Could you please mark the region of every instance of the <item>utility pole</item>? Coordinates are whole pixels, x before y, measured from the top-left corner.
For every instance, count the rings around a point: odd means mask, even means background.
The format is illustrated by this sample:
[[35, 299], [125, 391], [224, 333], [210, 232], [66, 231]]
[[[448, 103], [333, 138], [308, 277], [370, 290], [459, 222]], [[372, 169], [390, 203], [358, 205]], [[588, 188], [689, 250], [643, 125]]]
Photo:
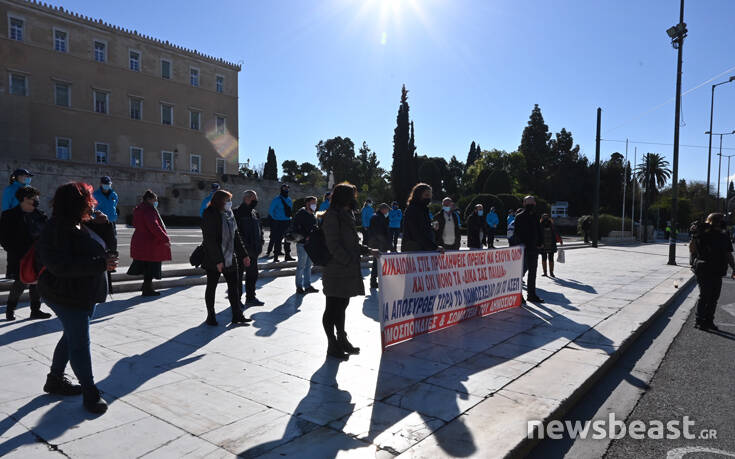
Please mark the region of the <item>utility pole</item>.
[[[636, 193], [637, 179], [633, 178], [632, 183], [632, 209], [631, 214], [632, 220], [631, 231], [635, 239], [635, 209]], [[637, 147], [634, 147], [634, 168], [637, 164]], [[632, 177], [634, 177], [634, 173], [632, 171]]]
[[599, 233], [599, 203], [600, 181], [600, 142], [601, 120], [601, 110], [598, 106], [597, 113], [596, 151], [595, 170], [595, 182], [593, 204], [593, 226], [592, 230], [593, 234], [592, 247], [596, 248], [598, 247]]
[[[680, 19], [678, 24], [667, 31], [668, 35], [672, 38], [672, 44], [678, 52], [677, 63], [676, 95], [675, 104], [675, 118], [673, 156], [672, 187], [672, 195], [671, 218], [672, 228], [669, 239], [669, 254], [668, 265], [676, 265], [676, 252], [678, 200], [678, 174], [679, 140], [680, 114], [682, 65], [683, 45], [687, 32], [686, 26], [684, 22], [684, 0], [680, 0]], [[674, 29], [673, 34], [671, 29]]]
[[622, 215], [621, 230], [622, 228], [621, 239], [624, 235], [625, 227], [625, 210], [626, 200], [627, 178], [627, 170], [629, 165], [628, 162], [628, 140], [626, 137], [626, 144], [625, 161], [623, 164], [623, 196]]

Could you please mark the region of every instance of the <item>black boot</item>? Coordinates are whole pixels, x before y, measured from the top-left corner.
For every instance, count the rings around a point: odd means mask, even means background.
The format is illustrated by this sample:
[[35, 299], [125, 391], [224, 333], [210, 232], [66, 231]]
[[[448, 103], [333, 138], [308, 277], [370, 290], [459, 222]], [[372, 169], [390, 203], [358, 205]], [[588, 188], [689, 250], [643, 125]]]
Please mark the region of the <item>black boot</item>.
[[8, 321], [12, 321], [16, 319], [14, 312], [15, 310], [16, 305], [7, 304], [6, 309], [6, 320]]
[[144, 280], [142, 290], [142, 296], [147, 297], [160, 296], [160, 292], [155, 291], [152, 286], [152, 280]]
[[338, 336], [337, 340], [339, 345], [341, 346], [342, 350], [348, 354], [354, 355], [360, 353], [360, 347], [355, 347], [348, 341], [347, 336], [345, 332], [338, 332]]
[[209, 306], [207, 309], [207, 313], [206, 324], [212, 326], [217, 326], [218, 324], [213, 306], [210, 310]]
[[328, 344], [327, 355], [335, 358], [339, 360], [345, 361], [349, 359], [349, 355], [344, 351], [342, 347], [334, 336], [330, 336], [328, 339]]
[[45, 384], [43, 388], [44, 391], [50, 394], [63, 395], [65, 396], [70, 395], [78, 395], [82, 393], [82, 389], [80, 385], [72, 384], [69, 379], [64, 376], [57, 376], [49, 373]]
[[40, 310], [41, 304], [36, 304], [38, 305], [31, 305], [31, 310], [30, 319], [47, 319], [51, 317], [52, 316], [50, 313], [44, 312]]
[[83, 396], [83, 404], [86, 410], [94, 414], [102, 414], [106, 412], [108, 408], [106, 402], [102, 399], [99, 390], [94, 386], [90, 386], [92, 387], [83, 388], [82, 392]]
[[295, 260], [291, 255], [287, 253], [285, 256], [284, 261], [288, 262], [291, 261], [295, 261]]

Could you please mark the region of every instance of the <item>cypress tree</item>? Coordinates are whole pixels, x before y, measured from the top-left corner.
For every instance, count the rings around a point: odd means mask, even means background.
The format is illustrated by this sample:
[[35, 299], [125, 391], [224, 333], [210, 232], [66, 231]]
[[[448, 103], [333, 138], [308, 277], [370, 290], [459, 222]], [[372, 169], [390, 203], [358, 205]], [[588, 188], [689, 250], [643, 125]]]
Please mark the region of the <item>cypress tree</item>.
[[406, 202], [409, 193], [416, 181], [417, 174], [413, 162], [415, 158], [415, 146], [413, 134], [413, 125], [409, 121], [409, 106], [407, 100], [407, 91], [404, 83], [402, 87], [401, 98], [397, 116], [397, 125], [394, 130], [393, 147], [393, 162], [391, 174], [391, 181], [394, 197], [402, 204]]
[[278, 180], [278, 169], [276, 157], [275, 152], [273, 148], [269, 146], [267, 158], [263, 171], [263, 178], [270, 180]]

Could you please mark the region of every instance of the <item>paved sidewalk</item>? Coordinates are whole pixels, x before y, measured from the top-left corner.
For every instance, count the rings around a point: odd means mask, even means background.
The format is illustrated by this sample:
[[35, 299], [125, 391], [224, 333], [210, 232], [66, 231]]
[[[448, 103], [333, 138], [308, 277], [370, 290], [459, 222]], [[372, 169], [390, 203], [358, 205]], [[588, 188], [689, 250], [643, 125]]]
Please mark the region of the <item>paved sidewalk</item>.
[[[79, 397], [60, 399], [41, 392], [53, 347], [60, 336], [59, 320], [27, 321], [28, 307], [19, 309], [15, 323], [0, 322], [0, 414], [0, 455], [25, 458], [67, 455], [71, 457], [247, 457], [384, 457], [501, 456], [523, 445], [527, 419], [544, 419], [560, 409], [690, 277], [687, 267], [666, 265], [667, 245], [651, 245], [576, 250], [567, 254], [567, 264], [556, 264], [557, 280], [539, 278], [539, 293], [548, 303], [505, 311], [400, 344], [381, 354], [376, 293], [351, 300], [346, 324], [352, 342], [363, 350], [343, 364], [325, 357], [326, 342], [321, 325], [324, 297], [320, 294], [296, 296], [292, 277], [266, 278], [258, 294], [268, 304], [245, 312], [256, 320], [248, 327], [229, 326], [225, 286], [221, 284], [217, 293], [220, 327], [204, 326], [203, 286], [170, 289], [151, 302], [133, 294], [121, 294], [99, 307], [91, 332], [94, 373], [111, 409], [98, 419], [84, 413]], [[686, 246], [679, 246], [680, 263], [687, 263]]]

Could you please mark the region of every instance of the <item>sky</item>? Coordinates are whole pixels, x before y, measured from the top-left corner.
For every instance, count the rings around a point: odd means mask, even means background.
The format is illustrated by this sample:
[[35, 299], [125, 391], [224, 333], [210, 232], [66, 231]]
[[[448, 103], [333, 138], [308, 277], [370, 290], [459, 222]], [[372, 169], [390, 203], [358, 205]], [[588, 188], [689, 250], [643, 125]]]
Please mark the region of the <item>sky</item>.
[[[628, 158], [654, 151], [673, 163], [673, 146], [676, 54], [665, 31], [679, 20], [679, 0], [275, 0], [271, 1], [227, 0], [208, 2], [184, 0], [128, 1], [54, 0], [53, 4], [244, 65], [239, 77], [239, 149], [241, 162], [264, 163], [269, 145], [275, 149], [279, 164], [288, 159], [317, 163], [315, 144], [335, 136], [350, 137], [358, 147], [365, 140], [387, 170], [391, 166], [393, 134], [402, 83], [409, 89], [410, 118], [415, 122], [417, 153], [465, 160], [471, 140], [487, 149], [516, 150], [534, 104], [538, 104], [551, 131], [570, 130], [583, 153], [594, 160], [596, 108], [602, 108], [602, 160], [617, 151], [625, 154], [625, 138], [629, 139]], [[683, 51], [681, 142], [679, 176], [688, 180], [706, 180], [711, 85], [735, 75], [732, 26], [735, 9], [734, 0], [687, 0], [685, 19], [689, 32]], [[716, 88], [713, 132], [735, 131], [735, 81]], [[713, 138], [712, 183], [717, 184], [719, 136]], [[723, 154], [735, 155], [735, 137], [723, 136]], [[721, 177], [723, 193], [726, 185], [727, 158], [723, 158]], [[730, 174], [735, 176], [735, 160]]]

